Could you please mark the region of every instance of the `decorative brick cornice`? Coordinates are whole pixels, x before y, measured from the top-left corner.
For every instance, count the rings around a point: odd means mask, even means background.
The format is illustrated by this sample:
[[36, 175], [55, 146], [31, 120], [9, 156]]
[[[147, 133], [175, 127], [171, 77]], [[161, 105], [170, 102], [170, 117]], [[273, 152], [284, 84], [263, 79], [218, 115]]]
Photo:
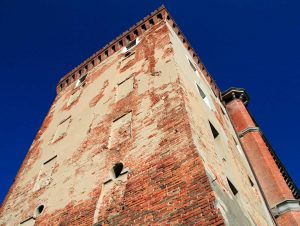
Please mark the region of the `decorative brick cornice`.
[[253, 132], [260, 132], [260, 128], [258, 127], [249, 127], [245, 129], [238, 134], [238, 135], [240, 138], [244, 136], [248, 133]]
[[249, 97], [246, 91], [242, 88], [237, 88], [233, 87], [229, 89], [222, 93], [222, 99], [225, 103], [226, 104], [230, 102], [235, 99], [241, 99], [246, 107], [249, 102]]
[[220, 90], [199, 57], [189, 43], [173, 19], [170, 14], [162, 4], [162, 6], [149, 15], [126, 31], [119, 36], [76, 67], [62, 78], [59, 82], [57, 86], [57, 94], [63, 90], [68, 86], [72, 84], [79, 78], [85, 74], [90, 70], [110, 56], [125, 46], [130, 42], [138, 37], [148, 30], [154, 25], [158, 23], [159, 21], [164, 20], [168, 22], [191, 55], [201, 71], [204, 75], [210, 84], [212, 89], [217, 97], [221, 98], [221, 94]]
[[300, 211], [300, 203], [299, 199], [295, 199], [293, 200], [286, 200], [278, 204], [272, 208], [271, 207], [271, 211], [274, 217], [278, 217], [283, 214], [290, 211]]

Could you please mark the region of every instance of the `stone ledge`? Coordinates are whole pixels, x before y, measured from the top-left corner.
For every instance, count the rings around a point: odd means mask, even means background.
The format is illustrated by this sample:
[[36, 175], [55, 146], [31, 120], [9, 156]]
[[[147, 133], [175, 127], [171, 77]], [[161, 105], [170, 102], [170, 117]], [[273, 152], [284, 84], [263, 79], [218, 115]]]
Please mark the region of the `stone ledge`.
[[271, 211], [274, 217], [278, 217], [283, 214], [290, 211], [300, 211], [300, 201], [299, 199], [296, 199], [292, 200], [285, 200], [282, 202], [271, 208]]

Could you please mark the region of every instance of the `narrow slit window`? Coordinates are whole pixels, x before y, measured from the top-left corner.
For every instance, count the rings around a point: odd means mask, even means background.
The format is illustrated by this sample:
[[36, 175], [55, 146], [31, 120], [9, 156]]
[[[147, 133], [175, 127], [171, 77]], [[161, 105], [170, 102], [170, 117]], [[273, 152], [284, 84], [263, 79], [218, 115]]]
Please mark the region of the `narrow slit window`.
[[233, 194], [233, 195], [237, 195], [238, 191], [231, 181], [227, 178], [227, 181], [230, 188]]
[[219, 133], [212, 124], [213, 123], [209, 122], [212, 134], [213, 134], [214, 139], [216, 139], [218, 137]]
[[223, 115], [226, 115], [225, 112], [222, 107], [220, 107]]
[[190, 65], [194, 72], [195, 71], [196, 73], [197, 70], [194, 64], [188, 59]]
[[253, 186], [254, 188], [254, 184], [250, 177], [248, 175], [249, 182], [252, 188]]
[[210, 102], [208, 98], [204, 92], [196, 82], [196, 85], [199, 93], [203, 100], [210, 109], [212, 109], [210, 103]]
[[202, 89], [200, 88], [198, 84], [197, 83], [197, 87], [201, 97], [204, 99], [206, 98], [206, 96]]

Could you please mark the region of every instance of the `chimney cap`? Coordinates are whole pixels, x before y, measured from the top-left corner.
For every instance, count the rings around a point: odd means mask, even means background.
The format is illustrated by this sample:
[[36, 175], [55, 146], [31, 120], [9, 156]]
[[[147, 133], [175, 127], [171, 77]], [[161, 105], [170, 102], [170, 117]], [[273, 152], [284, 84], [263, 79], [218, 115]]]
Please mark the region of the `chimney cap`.
[[250, 100], [249, 96], [246, 91], [245, 89], [241, 88], [232, 87], [222, 93], [222, 99], [225, 103], [226, 104], [230, 102], [235, 99], [241, 99], [245, 106], [247, 106]]

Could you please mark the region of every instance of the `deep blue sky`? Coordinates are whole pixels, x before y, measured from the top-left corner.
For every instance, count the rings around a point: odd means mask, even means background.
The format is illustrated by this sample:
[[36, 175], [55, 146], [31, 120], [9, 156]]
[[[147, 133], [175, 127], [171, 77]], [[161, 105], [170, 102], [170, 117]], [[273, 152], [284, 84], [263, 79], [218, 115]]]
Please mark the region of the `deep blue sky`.
[[197, 52], [221, 89], [225, 90], [232, 86], [246, 88], [251, 98], [249, 108], [280, 158], [297, 185], [300, 186], [299, 164], [300, 156], [299, 149], [300, 141], [297, 129], [300, 123], [300, 104], [298, 88], [300, 84], [300, 12], [300, 1], [276, 0], [241, 0], [149, 1], [104, 1], [94, 0], [90, 1], [34, 0], [29, 1], [13, 0], [0, 0], [0, 73], [1, 77], [0, 146], [1, 156], [0, 161], [0, 204], [7, 192], [55, 96], [55, 87], [60, 78], [88, 57], [161, 5], [165, 5]]

